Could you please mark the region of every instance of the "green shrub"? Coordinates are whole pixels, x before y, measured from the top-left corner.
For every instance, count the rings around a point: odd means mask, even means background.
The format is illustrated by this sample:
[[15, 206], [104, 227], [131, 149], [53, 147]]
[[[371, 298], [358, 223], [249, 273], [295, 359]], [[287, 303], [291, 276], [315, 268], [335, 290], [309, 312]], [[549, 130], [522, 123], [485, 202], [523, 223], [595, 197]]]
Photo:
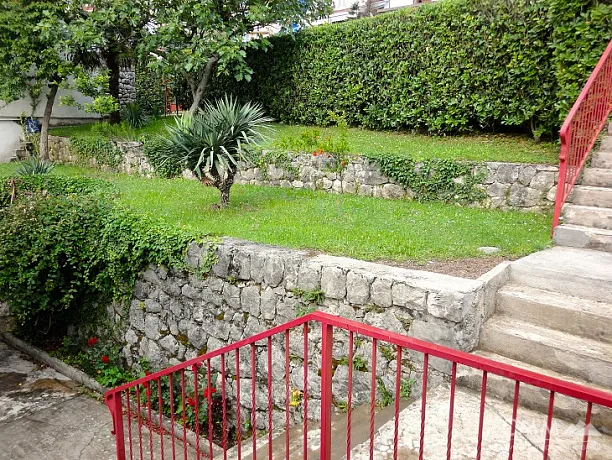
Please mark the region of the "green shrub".
[[505, 126], [517, 130], [530, 129], [536, 136], [555, 133], [612, 35], [612, 6], [608, 0], [448, 0], [339, 24], [318, 26], [306, 29], [293, 36], [276, 36], [271, 38], [272, 47], [267, 53], [261, 49], [249, 51], [248, 62], [254, 71], [251, 83], [236, 81], [226, 77], [216, 78], [215, 94], [232, 93], [243, 99], [260, 101], [273, 117], [285, 122], [312, 125], [330, 124], [328, 112], [344, 113], [349, 124], [376, 129], [417, 129], [435, 133], [454, 133], [480, 129], [493, 131]]
[[21, 161], [16, 171], [16, 176], [23, 176], [42, 175], [50, 173], [54, 169], [55, 165], [51, 161], [45, 160], [37, 156], [34, 156]]
[[98, 194], [58, 196], [36, 193], [16, 200], [11, 206], [0, 209], [0, 300], [8, 303], [16, 317], [22, 334], [34, 340], [49, 336], [62, 337], [70, 324], [85, 324], [105, 314], [103, 308], [112, 301], [125, 301], [131, 298], [134, 283], [138, 273], [151, 263], [181, 268], [185, 266], [185, 251], [193, 236], [179, 229], [160, 225], [131, 213]]
[[148, 118], [145, 112], [138, 102], [134, 102], [124, 105], [121, 109], [122, 118], [130, 129], [139, 129], [144, 127], [148, 122]]
[[[123, 154], [114, 141], [110, 140], [106, 135], [98, 135], [93, 137], [70, 137], [70, 150], [78, 157], [79, 162], [89, 166], [89, 160], [94, 159], [98, 165], [106, 165], [112, 168], [118, 167], [123, 158]], [[105, 124], [96, 124], [95, 126], [102, 126]]]
[[142, 109], [147, 116], [157, 116], [164, 114], [164, 88], [162, 84], [162, 78], [153, 71], [144, 66], [138, 65], [135, 70], [136, 102]]

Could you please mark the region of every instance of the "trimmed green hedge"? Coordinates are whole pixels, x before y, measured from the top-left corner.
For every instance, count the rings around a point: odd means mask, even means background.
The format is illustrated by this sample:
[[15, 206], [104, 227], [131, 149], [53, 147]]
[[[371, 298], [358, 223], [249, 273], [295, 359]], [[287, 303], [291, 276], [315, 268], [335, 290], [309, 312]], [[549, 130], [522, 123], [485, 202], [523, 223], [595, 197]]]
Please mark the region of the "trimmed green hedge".
[[375, 129], [420, 129], [435, 133], [458, 133], [474, 129], [495, 130], [503, 126], [529, 130], [535, 134], [554, 134], [612, 35], [612, 5], [610, 0], [443, 0], [437, 3], [344, 23], [309, 28], [292, 36], [272, 37], [272, 49], [251, 51], [247, 60], [255, 71], [251, 83], [238, 82], [228, 77], [217, 78], [210, 96], [215, 97], [227, 91], [243, 98], [260, 101], [275, 118], [288, 123], [329, 125], [329, 110], [344, 115], [349, 123]]

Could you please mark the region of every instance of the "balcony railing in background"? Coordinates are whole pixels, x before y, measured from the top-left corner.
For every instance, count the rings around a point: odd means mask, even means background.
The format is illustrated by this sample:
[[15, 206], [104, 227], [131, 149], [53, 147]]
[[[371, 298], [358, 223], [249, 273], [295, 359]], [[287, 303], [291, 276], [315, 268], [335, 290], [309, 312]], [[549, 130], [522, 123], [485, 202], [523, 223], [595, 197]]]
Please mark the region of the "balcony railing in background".
[[[113, 419], [117, 459], [253, 458], [263, 442], [269, 447], [280, 432], [284, 442], [276, 440], [266, 452], [268, 459], [290, 457], [290, 433], [296, 412], [302, 429], [300, 453], [292, 456], [306, 459], [315, 450], [322, 460], [331, 458], [332, 437], [340, 434], [332, 430], [332, 407], [342, 400], [346, 411], [346, 433], [341, 433], [346, 441], [346, 458], [350, 460], [353, 443], [351, 439], [356, 369], [364, 363], [355, 350], [371, 349], [368, 365], [370, 394], [365, 400], [369, 407], [369, 453], [373, 459], [377, 392], [381, 371], [376, 370], [382, 347], [393, 350], [395, 365], [386, 367], [386, 373], [392, 368], [395, 385], [392, 402], [394, 421], [394, 458], [398, 458], [398, 435], [402, 377], [408, 357], [421, 366], [419, 372], [421, 409], [419, 459], [424, 456], [427, 398], [427, 390], [434, 373], [432, 362], [448, 364], [450, 379], [448, 418], [448, 459], [453, 451], [453, 421], [457, 366], [462, 365], [481, 371], [482, 377], [476, 458], [480, 458], [483, 434], [487, 375], [493, 374], [514, 380], [513, 421], [517, 418], [520, 387], [530, 385], [544, 389], [550, 393], [546, 436], [542, 441], [544, 456], [555, 440], [550, 431], [556, 395], [564, 395], [584, 402], [586, 418], [581, 458], [585, 460], [589, 441], [589, 428], [593, 404], [612, 408], [612, 394], [570, 383], [452, 349], [426, 342], [320, 312], [314, 312], [238, 342], [146, 376], [108, 392], [105, 397]], [[320, 418], [320, 443], [309, 435], [309, 402], [314, 405], [311, 398], [320, 396], [321, 408], [316, 418]], [[340, 360], [348, 367], [348, 378], [332, 389], [333, 374]], [[515, 422], [508, 440], [509, 459], [513, 457]], [[338, 386], [346, 387], [346, 395], [337, 395]], [[299, 374], [300, 385], [289, 375], [293, 372]], [[308, 394], [320, 385], [320, 394]], [[246, 445], [252, 446], [253, 452], [246, 452]], [[246, 405], [264, 412], [249, 410]], [[249, 379], [251, 384], [241, 389]], [[313, 372], [313, 365], [321, 370]]]
[[611, 40], [567, 117], [560, 131], [561, 146], [558, 187], [556, 197], [553, 221], [553, 230], [558, 225], [562, 209], [602, 129], [605, 125], [612, 108], [612, 42]]

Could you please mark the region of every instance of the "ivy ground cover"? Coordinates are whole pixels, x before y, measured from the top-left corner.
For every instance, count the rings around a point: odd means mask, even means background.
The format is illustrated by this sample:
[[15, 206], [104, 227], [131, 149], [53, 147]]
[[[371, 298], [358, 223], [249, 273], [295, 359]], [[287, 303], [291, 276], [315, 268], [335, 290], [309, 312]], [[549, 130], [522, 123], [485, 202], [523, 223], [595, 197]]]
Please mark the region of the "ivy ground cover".
[[[426, 159], [433, 158], [478, 161], [497, 161], [554, 164], [558, 163], [558, 144], [550, 142], [536, 142], [526, 136], [517, 135], [485, 134], [458, 136], [431, 136], [389, 131], [375, 131], [357, 128], [350, 128], [348, 134], [350, 152], [354, 154], [374, 154], [381, 153], [405, 156], [417, 159]], [[284, 138], [297, 137], [312, 127], [296, 125], [273, 124], [274, 131], [270, 133], [266, 148], [274, 148], [275, 143]], [[171, 117], [155, 120], [140, 130], [129, 131], [124, 135], [128, 139], [137, 139], [143, 135], [165, 134], [165, 123], [175, 123]], [[91, 125], [55, 128], [50, 133], [54, 135], [69, 137], [87, 137], [95, 135], [91, 132]], [[317, 128], [322, 137], [335, 137], [339, 135], [337, 127]]]
[[[216, 210], [211, 207], [218, 199], [217, 189], [203, 187], [198, 182], [181, 179], [149, 179], [119, 174], [103, 173], [96, 170], [58, 165], [52, 174], [79, 176], [102, 177], [114, 183], [118, 191], [117, 200], [136, 212], [192, 232], [236, 237], [258, 242], [317, 251], [368, 260], [421, 261], [436, 259], [456, 259], [482, 255], [477, 248], [483, 246], [500, 247], [500, 255], [512, 257], [524, 255], [544, 248], [549, 244], [550, 216], [546, 214], [479, 209], [439, 203], [421, 203], [404, 200], [388, 200], [377, 198], [330, 194], [315, 191], [236, 185], [232, 188], [233, 202], [227, 210]], [[15, 165], [0, 165], [0, 176], [11, 175]]]

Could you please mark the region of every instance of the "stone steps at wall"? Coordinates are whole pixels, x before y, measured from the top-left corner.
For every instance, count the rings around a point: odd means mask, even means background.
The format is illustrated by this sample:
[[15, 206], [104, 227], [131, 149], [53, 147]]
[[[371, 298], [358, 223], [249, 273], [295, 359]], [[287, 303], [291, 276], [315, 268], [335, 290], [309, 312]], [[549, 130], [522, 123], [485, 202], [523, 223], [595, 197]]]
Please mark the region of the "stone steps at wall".
[[535, 325], [502, 315], [496, 315], [485, 323], [481, 331], [480, 349], [521, 361], [566, 375], [575, 377], [594, 384], [609, 387], [612, 380], [612, 344], [602, 342]]
[[591, 167], [595, 168], [606, 169], [612, 169], [612, 149], [609, 151], [599, 151], [592, 154], [591, 161]]
[[571, 195], [570, 202], [575, 205], [608, 208], [612, 208], [612, 188], [587, 186], [582, 185], [575, 186]]
[[584, 206], [572, 204], [568, 204], [564, 206], [564, 223], [604, 229], [612, 230], [612, 208], [607, 208], [591, 206]]
[[496, 312], [500, 314], [518, 319], [536, 325], [591, 339], [612, 343], [612, 303], [599, 302], [540, 289], [517, 285], [507, 285], [498, 291]]
[[[610, 391], [610, 387], [595, 386], [580, 379], [569, 377], [542, 367], [532, 365], [498, 354], [485, 351], [477, 351], [475, 355], [547, 376], [567, 381], [576, 384], [583, 385], [603, 391]], [[555, 397], [554, 411], [555, 417], [575, 423], [580, 420], [584, 420], [586, 409], [586, 403], [570, 397], [556, 393]], [[550, 393], [543, 389], [527, 384], [521, 384], [519, 391], [519, 406], [543, 413], [547, 413], [549, 402]], [[489, 373], [487, 380], [487, 394], [510, 403], [514, 400], [515, 380]], [[457, 384], [480, 394], [482, 383], [482, 371], [459, 365], [457, 372]], [[594, 404], [592, 412], [592, 424], [599, 431], [612, 434], [612, 409]]]
[[554, 241], [557, 245], [578, 248], [597, 250], [601, 251], [612, 252], [612, 230], [600, 229], [578, 225], [567, 224], [563, 224], [556, 227], [554, 233]]
[[510, 283], [550, 291], [602, 302], [610, 302], [612, 290], [612, 253], [593, 250], [564, 247], [559, 246], [536, 253], [513, 262], [510, 271]]
[[599, 187], [612, 187], [612, 169], [598, 168], [586, 168], [583, 173], [582, 181], [582, 185], [592, 186]]

